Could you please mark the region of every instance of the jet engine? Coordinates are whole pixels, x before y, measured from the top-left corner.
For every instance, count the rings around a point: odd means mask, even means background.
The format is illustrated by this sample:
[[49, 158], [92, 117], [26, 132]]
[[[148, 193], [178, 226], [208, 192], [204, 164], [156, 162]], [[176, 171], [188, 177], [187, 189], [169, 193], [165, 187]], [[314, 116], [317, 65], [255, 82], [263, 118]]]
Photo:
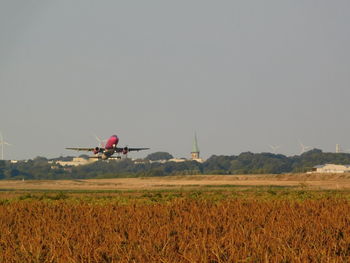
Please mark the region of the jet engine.
[[99, 147], [95, 147], [93, 151], [94, 154], [98, 154], [100, 152], [100, 148]]
[[127, 154], [129, 150], [128, 147], [124, 147], [122, 152], [123, 154]]

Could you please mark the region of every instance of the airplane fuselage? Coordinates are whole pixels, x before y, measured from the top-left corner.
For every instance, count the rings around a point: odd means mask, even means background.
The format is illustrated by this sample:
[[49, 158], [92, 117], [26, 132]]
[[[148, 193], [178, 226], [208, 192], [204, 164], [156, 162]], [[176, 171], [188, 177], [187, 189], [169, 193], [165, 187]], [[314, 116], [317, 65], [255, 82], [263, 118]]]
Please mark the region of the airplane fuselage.
[[103, 152], [102, 151], [101, 159], [104, 160], [108, 159], [109, 158], [115, 153], [117, 145], [119, 141], [119, 139], [117, 135], [112, 135], [108, 140], [105, 145], [105, 148]]
[[107, 150], [115, 149], [116, 148], [119, 141], [119, 139], [117, 135], [112, 135], [108, 140], [106, 143], [105, 148]]

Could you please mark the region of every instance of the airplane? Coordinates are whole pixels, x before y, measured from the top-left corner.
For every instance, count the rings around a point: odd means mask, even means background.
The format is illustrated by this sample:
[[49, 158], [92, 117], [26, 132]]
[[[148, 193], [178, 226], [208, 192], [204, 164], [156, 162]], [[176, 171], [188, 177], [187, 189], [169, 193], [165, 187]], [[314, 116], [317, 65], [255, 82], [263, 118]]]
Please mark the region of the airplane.
[[120, 155], [121, 153], [125, 155], [129, 152], [134, 151], [148, 150], [150, 148], [132, 148], [126, 147], [128, 146], [121, 148], [116, 146], [118, 145], [119, 139], [117, 135], [112, 135], [107, 141], [104, 147], [84, 148], [77, 148], [71, 147], [65, 148], [69, 150], [84, 151], [90, 151], [92, 152], [96, 155], [89, 158], [96, 158], [104, 160], [117, 158], [115, 159], [121, 159], [121, 156], [114, 157], [112, 156], [115, 152], [116, 153]]

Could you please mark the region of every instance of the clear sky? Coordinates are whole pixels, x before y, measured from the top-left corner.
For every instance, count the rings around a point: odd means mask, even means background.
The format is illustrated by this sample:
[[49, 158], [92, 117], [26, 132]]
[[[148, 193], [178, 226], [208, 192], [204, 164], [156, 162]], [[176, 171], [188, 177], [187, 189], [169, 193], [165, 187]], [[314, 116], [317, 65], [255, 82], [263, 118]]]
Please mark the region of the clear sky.
[[268, 145], [281, 145], [279, 152], [288, 155], [300, 154], [299, 139], [303, 144], [334, 152], [336, 142], [346, 149], [350, 149], [350, 102], [350, 1], [346, 0], [264, 0], [214, 1], [208, 0], [90, 1], [0, 0], [0, 130], [12, 147], [5, 147], [5, 158], [21, 159], [39, 156], [51, 157], [80, 154], [65, 150], [65, 147], [93, 146], [97, 144], [93, 133], [104, 139], [115, 133], [120, 137], [120, 146], [151, 147], [150, 152], [132, 154], [136, 158], [157, 151], [167, 151], [177, 157], [189, 157], [195, 130], [202, 155], [206, 158], [214, 154], [233, 155], [244, 151], [261, 152], [271, 151]]

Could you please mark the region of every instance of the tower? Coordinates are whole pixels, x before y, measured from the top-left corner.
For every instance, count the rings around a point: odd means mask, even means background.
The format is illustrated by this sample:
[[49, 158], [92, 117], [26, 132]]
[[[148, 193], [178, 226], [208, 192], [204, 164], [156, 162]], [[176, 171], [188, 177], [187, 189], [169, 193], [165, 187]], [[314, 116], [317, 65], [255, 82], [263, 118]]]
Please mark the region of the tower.
[[340, 144], [336, 144], [336, 153], [341, 153], [342, 151]]
[[196, 133], [195, 132], [194, 138], [192, 150], [191, 154], [191, 158], [192, 160], [199, 159], [200, 159], [200, 153], [198, 145]]

